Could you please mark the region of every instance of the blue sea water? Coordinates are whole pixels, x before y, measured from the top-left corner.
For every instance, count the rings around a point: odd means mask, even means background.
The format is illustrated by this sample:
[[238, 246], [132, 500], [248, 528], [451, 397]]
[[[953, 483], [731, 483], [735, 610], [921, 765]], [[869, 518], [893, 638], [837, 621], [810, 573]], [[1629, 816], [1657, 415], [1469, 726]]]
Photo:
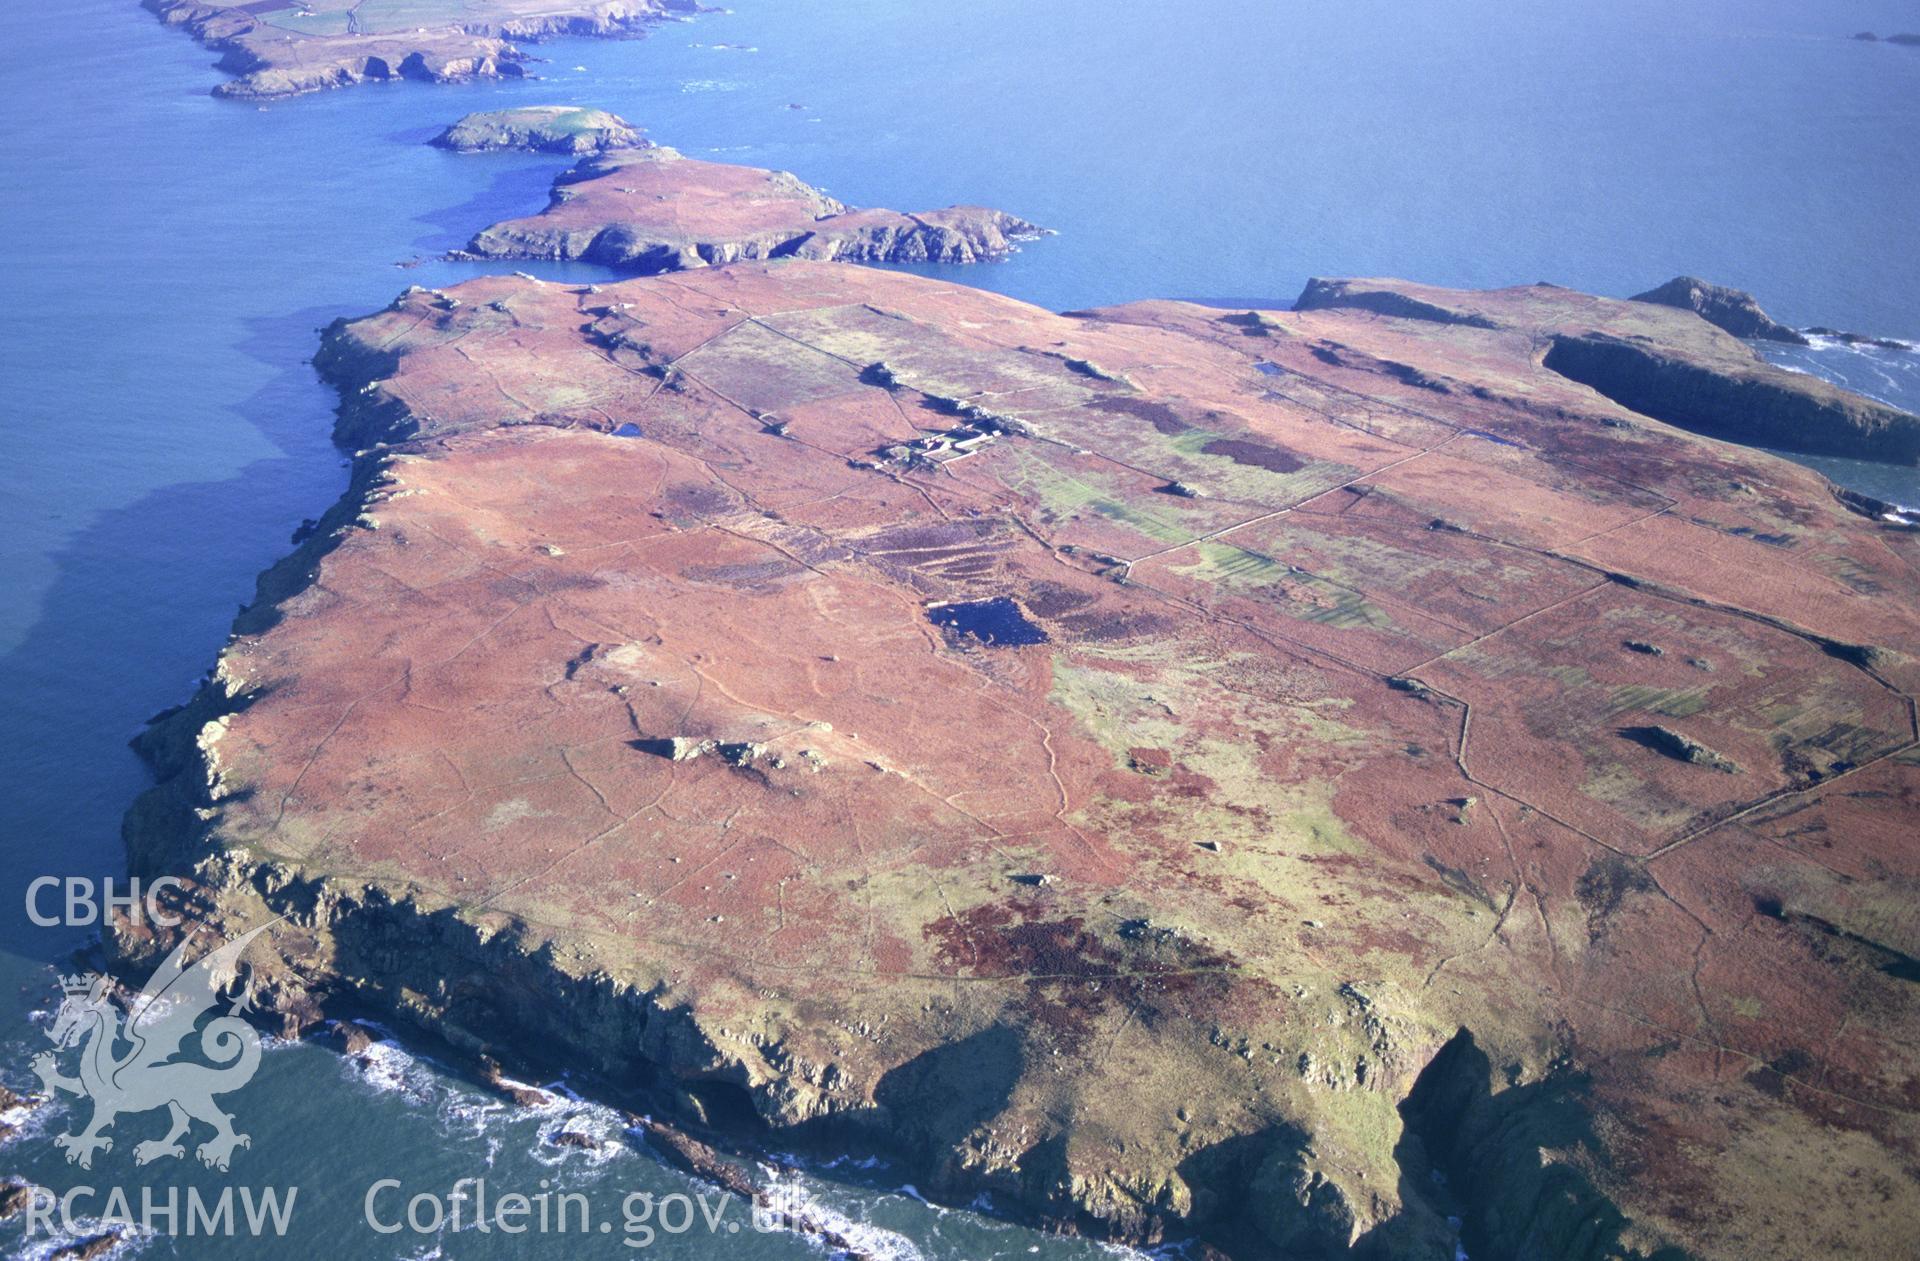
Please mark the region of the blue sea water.
[[[539, 207], [557, 160], [442, 154], [422, 141], [468, 109], [557, 100], [612, 108], [691, 154], [791, 169], [849, 201], [917, 209], [964, 201], [1003, 206], [1060, 231], [1003, 264], [941, 273], [1062, 310], [1152, 295], [1287, 303], [1311, 274], [1390, 274], [1473, 287], [1550, 280], [1603, 293], [1630, 294], [1685, 271], [1754, 290], [1780, 319], [1920, 339], [1920, 252], [1913, 249], [1920, 50], [1850, 42], [1852, 31], [1914, 26], [1905, 1], [1615, 0], [1586, 7], [1468, 0], [1220, 0], [1198, 7], [1133, 0], [751, 0], [639, 41], [549, 43], [541, 82], [363, 88], [260, 106], [212, 99], [213, 56], [125, 0], [70, 0], [10, 23], [0, 73], [0, 383], [6, 386], [0, 511], [0, 1080], [21, 1086], [53, 992], [51, 968], [91, 934], [32, 926], [20, 908], [32, 876], [115, 872], [120, 818], [146, 777], [124, 744], [148, 715], [187, 696], [260, 571], [345, 484], [328, 432], [332, 401], [306, 363], [327, 320], [380, 307], [407, 283], [447, 284], [476, 270], [434, 258], [492, 220]], [[421, 1188], [484, 1172], [505, 1186], [549, 1180], [602, 1193], [690, 1186], [643, 1155], [560, 1155], [538, 1136], [562, 1115], [510, 1115], [456, 1078], [388, 1046], [367, 1067], [303, 1045], [276, 1049], [236, 1110], [254, 1135], [245, 1181], [303, 1186], [294, 1228], [304, 1255], [325, 1239], [354, 1256], [574, 1255], [580, 1241], [368, 1234], [358, 1198], [376, 1176]], [[882, 1190], [886, 1171], [839, 1169], [808, 1179], [808, 1195], [891, 1233], [875, 1245], [890, 1256], [1088, 1256], [1094, 1250]], [[1910, 408], [1920, 407], [1920, 356], [1831, 345], [1776, 356]], [[47, 1140], [67, 1119], [54, 1115], [0, 1149], [0, 1168], [51, 1184], [169, 1182], [193, 1171], [136, 1174], [122, 1152], [92, 1176], [68, 1168]], [[657, 1256], [814, 1256], [795, 1237], [694, 1235], [658, 1240]], [[1920, 503], [1913, 470], [1827, 463], [1830, 474], [1889, 498]], [[265, 1245], [152, 1239], [143, 1256], [263, 1256]]]

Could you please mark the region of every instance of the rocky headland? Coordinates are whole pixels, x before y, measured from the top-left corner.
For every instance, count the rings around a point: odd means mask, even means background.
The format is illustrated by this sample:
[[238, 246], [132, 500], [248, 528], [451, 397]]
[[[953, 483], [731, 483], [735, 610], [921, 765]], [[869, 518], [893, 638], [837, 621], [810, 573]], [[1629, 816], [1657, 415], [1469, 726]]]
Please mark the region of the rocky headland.
[[669, 147], [651, 147], [592, 157], [557, 177], [550, 205], [538, 215], [497, 223], [476, 234], [463, 254], [478, 259], [582, 260], [630, 271], [649, 273], [785, 257], [822, 261], [971, 263], [1002, 256], [1042, 230], [1010, 213], [965, 205], [915, 214], [849, 207], [786, 172], [689, 159]]
[[522, 151], [578, 156], [615, 150], [651, 147], [639, 129], [617, 115], [601, 109], [555, 105], [522, 107], [472, 113], [461, 118], [431, 141], [435, 146], [461, 152]]
[[[1808, 469], [1669, 424], [1716, 390], [1789, 389], [1744, 347], [1689, 312], [1541, 287], [1467, 294], [1385, 281], [1319, 282], [1295, 313], [1144, 303], [1065, 316], [945, 283], [832, 263], [737, 264], [584, 289], [504, 276], [405, 294], [386, 311], [329, 329], [317, 364], [342, 393], [338, 438], [356, 456], [350, 492], [261, 586], [201, 693], [139, 741], [162, 778], [127, 820], [136, 873], [185, 872], [218, 927], [289, 917], [255, 961], [256, 1000], [299, 1030], [343, 1003], [418, 1023], [482, 1060], [564, 1066], [733, 1142], [886, 1150], [932, 1195], [1126, 1240], [1195, 1234], [1233, 1255], [1451, 1257], [1504, 1256], [1899, 1256], [1920, 1213], [1919, 857], [1920, 536], [1864, 515]], [[1568, 371], [1563, 344], [1618, 346], [1674, 371]], [[130, 960], [165, 944], [125, 931]]]
[[1633, 301], [1658, 304], [1692, 311], [1715, 326], [1737, 337], [1773, 341], [1797, 345], [1808, 345], [1808, 339], [1798, 331], [1772, 319], [1752, 295], [1742, 290], [1712, 284], [1694, 277], [1682, 276], [1656, 288], [1634, 296]]
[[[1920, 463], [1920, 417], [1849, 392], [1808, 374], [1785, 371], [1767, 362], [1738, 337], [1769, 337], [1765, 315], [1747, 294], [1684, 278], [1626, 303], [1576, 295], [1549, 285], [1503, 291], [1465, 311], [1450, 308], [1446, 292], [1395, 281], [1311, 280], [1295, 306], [1298, 311], [1361, 310], [1436, 324], [1528, 331], [1544, 367], [1605, 395], [1623, 407], [1697, 433], [1752, 446], [1905, 465]], [[1675, 319], [1672, 309], [1701, 317]]]
[[211, 0], [141, 0], [144, 6], [170, 25], [179, 25], [220, 54], [220, 67], [234, 77], [214, 90], [220, 95], [241, 98], [271, 98], [363, 83], [410, 79], [439, 82], [524, 76], [530, 58], [512, 42], [561, 35], [632, 36], [659, 22], [699, 12], [697, 0], [439, 0], [377, 8], [344, 0], [315, 0], [310, 4], [281, 6]]

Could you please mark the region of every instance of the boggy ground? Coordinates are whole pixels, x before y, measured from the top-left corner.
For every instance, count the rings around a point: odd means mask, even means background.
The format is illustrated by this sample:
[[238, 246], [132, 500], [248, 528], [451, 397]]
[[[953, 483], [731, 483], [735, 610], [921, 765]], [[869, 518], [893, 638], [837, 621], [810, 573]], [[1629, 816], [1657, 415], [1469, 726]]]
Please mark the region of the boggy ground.
[[[565, 1062], [716, 1125], [897, 1150], [929, 1191], [1129, 1239], [1191, 1229], [1235, 1255], [1452, 1256], [1454, 1211], [1477, 1255], [1897, 1256], [1911, 1248], [1920, 1067], [1915, 856], [1920, 536], [1848, 511], [1809, 470], [1637, 416], [1541, 364], [1559, 337], [1632, 336], [1707, 369], [1752, 356], [1689, 313], [1541, 288], [1466, 295], [1370, 281], [1396, 311], [1235, 312], [1156, 302], [1061, 317], [999, 296], [844, 265], [740, 265], [584, 289], [503, 277], [408, 293], [383, 313], [332, 329], [319, 362], [342, 390], [341, 440], [363, 451], [350, 495], [263, 585], [204, 693], [145, 739], [167, 778], [128, 821], [137, 867], [197, 871], [205, 907], [234, 929], [283, 913], [261, 998], [298, 1025], [341, 996], [390, 1009], [489, 1056]], [[940, 602], [1008, 598], [1045, 641], [994, 647], [931, 619]]]

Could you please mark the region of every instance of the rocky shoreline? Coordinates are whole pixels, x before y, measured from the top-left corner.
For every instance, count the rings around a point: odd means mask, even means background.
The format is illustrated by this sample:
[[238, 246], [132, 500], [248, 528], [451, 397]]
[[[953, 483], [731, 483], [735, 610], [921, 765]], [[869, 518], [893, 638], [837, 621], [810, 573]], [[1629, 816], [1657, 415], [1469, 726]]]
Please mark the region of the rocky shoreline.
[[333, 88], [405, 79], [433, 82], [525, 77], [531, 58], [511, 41], [567, 36], [636, 37], [658, 23], [699, 13], [698, 0], [619, 0], [613, 3], [581, 3], [571, 10], [513, 0], [493, 0], [476, 16], [474, 7], [452, 4], [409, 11], [389, 26], [368, 25], [359, 18], [358, 6], [322, 1], [302, 13], [313, 25], [275, 25], [274, 14], [260, 15], [260, 6], [208, 3], [203, 0], [141, 0], [142, 5], [169, 26], [179, 26], [220, 55], [219, 68], [235, 77], [213, 89], [216, 95], [240, 99], [271, 99]]
[[463, 153], [518, 151], [576, 156], [622, 149], [651, 147], [637, 128], [608, 111], [570, 106], [527, 106], [468, 114], [433, 139], [433, 146]]
[[[341, 396], [335, 439], [353, 458], [349, 490], [265, 575], [201, 690], [135, 741], [157, 778], [124, 821], [133, 874], [185, 876], [193, 918], [227, 937], [278, 920], [249, 960], [254, 1000], [290, 1037], [371, 1010], [452, 1048], [494, 1090], [530, 1102], [500, 1071], [573, 1074], [645, 1131], [672, 1164], [758, 1202], [765, 1190], [719, 1151], [884, 1152], [932, 1196], [1062, 1231], [1213, 1256], [1660, 1258], [1890, 1252], [1920, 1213], [1916, 940], [1884, 911], [1920, 880], [1897, 803], [1920, 801], [1920, 558], [1910, 520], [1744, 444], [1920, 464], [1920, 419], [1764, 363], [1736, 337], [1806, 344], [1745, 294], [1685, 276], [1624, 303], [1542, 286], [1468, 294], [1390, 280], [1314, 279], [1290, 312], [1152, 302], [1059, 316], [999, 296], [839, 263], [988, 261], [1042, 230], [998, 209], [856, 210], [787, 173], [687, 159], [603, 112], [558, 107], [469, 115], [436, 143], [580, 155], [540, 214], [483, 228], [458, 257], [588, 261], [651, 277], [603, 287], [485, 276], [328, 329], [314, 364]], [[198, 0], [142, 1], [222, 54], [222, 95], [256, 100], [372, 81], [522, 77], [531, 59], [512, 40], [630, 34], [698, 10], [689, 0], [414, 7], [389, 30], [325, 2], [293, 16]], [[109, 944], [128, 969], [152, 966], [174, 940], [122, 923]], [[1025, 633], [1002, 639], [948, 613], [990, 607]]]
[[915, 214], [849, 207], [788, 173], [689, 159], [670, 148], [651, 146], [591, 157], [557, 177], [549, 207], [538, 215], [501, 222], [479, 231], [457, 257], [485, 260], [581, 260], [630, 272], [649, 273], [787, 257], [824, 261], [973, 263], [1006, 256], [1022, 241], [1043, 235], [1042, 228], [1002, 211], [964, 205]]
[[[1469, 1248], [1600, 1259], [1704, 1242], [1684, 1213], [1716, 1171], [1681, 1154], [1732, 1142], [1685, 1101], [1716, 1089], [1732, 1123], [1792, 1148], [1879, 1162], [1910, 1140], [1893, 1120], [1836, 1105], [1778, 1045], [1843, 994], [1858, 1037], [1827, 1049], [1821, 1079], [1870, 1100], [1888, 1093], [1861, 1050], [1897, 1042], [1907, 1017], [1869, 949], [1807, 926], [1851, 918], [1810, 865], [1753, 885], [1722, 824], [1772, 835], [1768, 801], [1792, 799], [1794, 825], [1831, 816], [1890, 865], [1902, 861], [1826, 782], [1903, 788], [1913, 738], [1879, 689], [1911, 692], [1910, 605], [1843, 591], [1797, 605], [1803, 539], [1901, 591], [1878, 530], [1832, 501], [1811, 472], [1668, 430], [1587, 390], [1539, 358], [1561, 336], [1653, 343], [1705, 372], [1749, 370], [1691, 315], [1542, 289], [1467, 295], [1391, 282], [1318, 282], [1298, 314], [1143, 304], [1064, 319], [1000, 298], [857, 269], [789, 261], [586, 290], [504, 277], [404, 295], [387, 313], [331, 328], [316, 363], [342, 395], [338, 440], [357, 454], [351, 489], [293, 554], [269, 571], [205, 688], [139, 740], [160, 781], [126, 821], [134, 872], [192, 875], [197, 908], [221, 931], [289, 917], [256, 965], [257, 999], [297, 1033], [348, 1002], [416, 1023], [475, 1059], [576, 1070], [712, 1133], [890, 1151], [948, 1203], [985, 1193], [1014, 1217], [1138, 1244], [1195, 1234], [1235, 1256], [1336, 1253], [1451, 1258], [1463, 1215]], [[1452, 634], [1406, 604], [1379, 618], [1378, 578], [1340, 570], [1353, 601], [1312, 570], [1400, 553], [1396, 574], [1467, 570], [1538, 612], [1597, 599], [1582, 668], [1600, 675], [1601, 724], [1583, 736], [1564, 703], [1535, 749], [1605, 758], [1674, 806], [1644, 819], [1553, 781], [1504, 778], [1468, 752], [1528, 707], [1499, 669], [1423, 664]], [[1716, 658], [1851, 718], [1845, 738], [1810, 727], [1782, 754], [1749, 733], [1736, 698], [1695, 709], [1663, 699]], [[1196, 572], [1155, 566], [1169, 521], [1196, 537], [1241, 518], [1300, 522], [1281, 584], [1231, 606], [1209, 589], [1253, 563], [1221, 553]], [[551, 820], [623, 814], [668, 788], [688, 795], [685, 822], [604, 852], [589, 885], [552, 884]], [[1010, 589], [1050, 635], [1033, 648], [987, 650], [918, 633], [918, 603]], [[1268, 637], [1231, 642], [1298, 679], [1258, 712], [1142, 651], [1171, 636], [1202, 657], [1239, 622]], [[1686, 961], [1634, 962], [1687, 937], [1674, 898], [1707, 927], [1693, 954], [1796, 1017], [1783, 1026], [1725, 1009], [1691, 1015]], [[1738, 774], [1685, 765], [1616, 735], [1620, 687], [1692, 740], [1737, 753]], [[1158, 471], [1083, 520], [1023, 497], [1102, 458]], [[1055, 785], [1072, 810], [1035, 800], [1025, 834], [924, 814], [928, 782], [946, 802]], [[445, 739], [442, 804], [413, 707], [509, 733], [510, 760]], [[1331, 756], [1350, 761], [1323, 811], [1238, 827], [1219, 803], [1272, 812]], [[1003, 752], [979, 788], [940, 733], [955, 721]], [[1244, 780], [1207, 730], [1293, 757]], [[875, 583], [904, 594], [859, 614], [887, 633], [848, 650], [846, 612]], [[687, 732], [750, 751], [683, 763], [647, 750]], [[870, 654], [891, 708], [824, 681]], [[540, 759], [555, 760], [551, 787], [462, 794]], [[1460, 620], [1484, 616], [1440, 585], [1396, 596]], [[1330, 696], [1343, 701], [1336, 728], [1266, 725]], [[1899, 1202], [1818, 1227], [1874, 1233], [1904, 1212]], [[699, 819], [738, 819], [763, 876]], [[337, 760], [323, 725], [344, 705], [355, 753]], [[123, 930], [115, 945], [131, 965], [167, 943]], [[1221, 616], [1172, 622], [1157, 587]], [[525, 603], [548, 623], [489, 639]], [[677, 689], [682, 651], [714, 688]], [[650, 631], [610, 627], [627, 607], [651, 609]], [[1673, 1151], [1635, 1146], [1645, 1132], [1689, 1134]], [[867, 505], [848, 519], [813, 516], [817, 502]], [[912, 836], [918, 848], [883, 862], [871, 847]], [[457, 829], [386, 843], [443, 816]], [[1459, 459], [1433, 481], [1398, 470]], [[1148, 814], [1178, 788], [1179, 818]], [[1633, 858], [1581, 839], [1602, 829]]]

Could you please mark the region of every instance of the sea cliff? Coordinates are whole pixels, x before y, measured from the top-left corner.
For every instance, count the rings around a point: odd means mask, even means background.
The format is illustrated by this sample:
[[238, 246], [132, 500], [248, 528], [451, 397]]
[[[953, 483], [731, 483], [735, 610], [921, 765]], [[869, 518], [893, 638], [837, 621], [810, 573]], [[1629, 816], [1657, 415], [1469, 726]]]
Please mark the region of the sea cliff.
[[972, 263], [1005, 256], [1022, 240], [1041, 235], [1039, 227], [999, 210], [961, 206], [915, 214], [849, 207], [788, 173], [689, 159], [669, 148], [653, 147], [590, 158], [556, 178], [550, 205], [539, 215], [497, 223], [476, 234], [464, 254], [479, 259], [583, 260], [634, 272], [656, 272], [786, 257], [823, 261]]
[[1300, 311], [1351, 310], [1436, 323], [1530, 331], [1545, 367], [1598, 392], [1627, 409], [1690, 431], [1751, 446], [1904, 465], [1920, 464], [1920, 418], [1812, 376], [1776, 368], [1735, 338], [1788, 339], [1748, 295], [1683, 277], [1631, 302], [1685, 311], [1701, 319], [1635, 320], [1632, 307], [1614, 302], [1595, 307], [1559, 299], [1553, 286], [1534, 286], [1546, 305], [1560, 308], [1552, 320], [1532, 319], [1516, 305], [1513, 318], [1447, 309], [1434, 301], [1435, 291], [1400, 283], [1362, 280], [1311, 280], [1295, 306]]
[[573, 106], [527, 106], [467, 114], [431, 141], [435, 146], [466, 153], [516, 150], [577, 156], [614, 150], [650, 147], [639, 131], [624, 119], [607, 111]]
[[247, 99], [275, 98], [337, 87], [402, 79], [444, 82], [478, 78], [523, 77], [530, 58], [510, 41], [565, 35], [627, 36], [640, 34], [656, 23], [698, 12], [695, 0], [596, 0], [556, 6], [533, 0], [486, 0], [478, 4], [436, 0], [371, 15], [360, 4], [334, 0], [287, 8], [206, 0], [141, 0], [143, 6], [169, 25], [179, 26], [221, 55], [219, 66], [234, 77], [215, 89], [217, 95]]

